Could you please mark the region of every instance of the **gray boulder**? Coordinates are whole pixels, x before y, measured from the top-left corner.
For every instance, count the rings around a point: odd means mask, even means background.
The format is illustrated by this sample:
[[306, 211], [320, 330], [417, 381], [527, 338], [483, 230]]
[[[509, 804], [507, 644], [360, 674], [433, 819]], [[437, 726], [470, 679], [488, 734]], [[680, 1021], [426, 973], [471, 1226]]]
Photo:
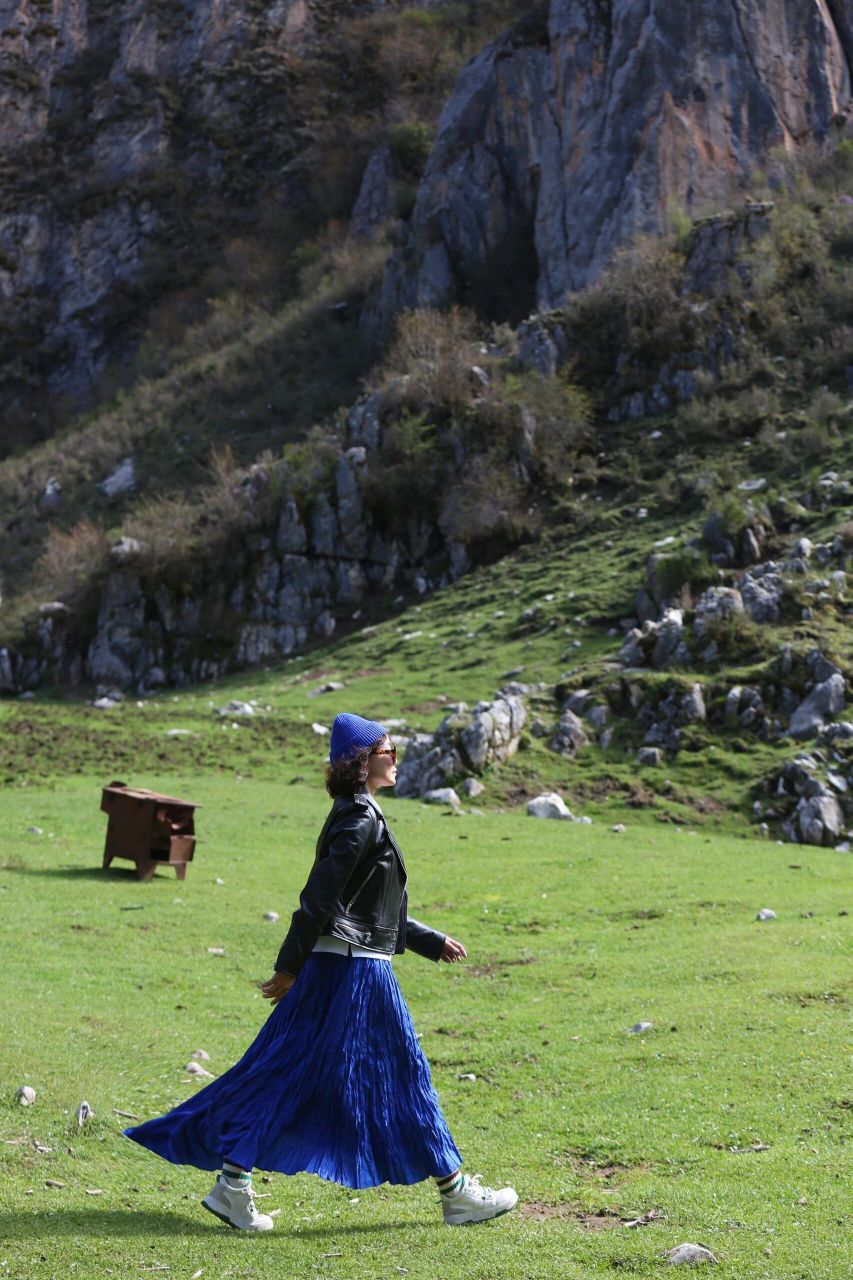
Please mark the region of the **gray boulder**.
[[838, 799], [830, 792], [824, 790], [821, 794], [814, 796], [803, 796], [798, 803], [796, 812], [803, 843], [814, 845], [834, 846], [846, 827], [844, 814]]
[[545, 793], [527, 802], [527, 812], [528, 816], [545, 819], [553, 819], [574, 821], [574, 816], [568, 808], [559, 793]]
[[700, 596], [696, 602], [693, 626], [694, 634], [703, 639], [708, 629], [708, 625], [718, 619], [744, 613], [744, 603], [740, 591], [734, 588], [722, 587], [709, 587]]
[[573, 712], [569, 710], [563, 710], [550, 745], [552, 750], [566, 756], [574, 756], [579, 749], [589, 744], [589, 739], [579, 717]]
[[455, 789], [451, 787], [444, 787], [426, 791], [421, 798], [426, 803], [444, 805], [449, 806], [457, 810], [461, 808], [461, 803], [460, 798]]
[[788, 732], [793, 738], [804, 739], [813, 737], [824, 727], [825, 721], [839, 713], [845, 707], [845, 686], [843, 676], [837, 671], [826, 680], [817, 685], [799, 705], [793, 713], [789, 723]]
[[775, 566], [762, 566], [762, 573], [754, 570], [745, 574], [740, 585], [740, 591], [744, 608], [751, 619], [758, 623], [774, 623], [779, 621], [781, 614], [781, 604], [785, 589], [783, 577], [775, 570]]

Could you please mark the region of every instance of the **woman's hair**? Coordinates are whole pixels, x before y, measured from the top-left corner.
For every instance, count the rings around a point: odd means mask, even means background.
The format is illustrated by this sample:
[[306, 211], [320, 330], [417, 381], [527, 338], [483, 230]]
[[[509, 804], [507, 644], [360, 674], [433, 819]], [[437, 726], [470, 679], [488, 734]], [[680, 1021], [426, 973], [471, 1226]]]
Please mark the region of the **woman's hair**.
[[370, 746], [359, 751], [357, 755], [344, 760], [328, 764], [326, 772], [326, 789], [333, 798], [352, 795], [356, 791], [364, 787], [368, 774], [368, 763], [371, 752], [384, 740], [384, 734]]

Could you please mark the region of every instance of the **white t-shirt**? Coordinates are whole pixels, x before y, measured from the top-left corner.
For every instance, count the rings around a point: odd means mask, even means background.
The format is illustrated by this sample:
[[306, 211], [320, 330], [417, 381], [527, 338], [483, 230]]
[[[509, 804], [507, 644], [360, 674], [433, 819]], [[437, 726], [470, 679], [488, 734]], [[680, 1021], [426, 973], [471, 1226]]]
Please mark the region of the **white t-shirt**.
[[[329, 952], [344, 955], [350, 955], [356, 958], [366, 958], [390, 961], [392, 957], [387, 953], [367, 948], [358, 944], [350, 943], [340, 938], [330, 935], [323, 935], [317, 941], [313, 949], [316, 952]], [[382, 818], [382, 811], [378, 803], [365, 787], [358, 794], [365, 796], [368, 801]]]

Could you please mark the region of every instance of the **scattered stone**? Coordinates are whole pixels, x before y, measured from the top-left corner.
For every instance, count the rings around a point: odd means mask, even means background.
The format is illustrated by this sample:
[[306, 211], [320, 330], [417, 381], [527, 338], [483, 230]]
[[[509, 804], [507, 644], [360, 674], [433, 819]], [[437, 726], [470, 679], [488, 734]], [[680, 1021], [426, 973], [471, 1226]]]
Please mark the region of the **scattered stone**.
[[654, 1028], [654, 1023], [647, 1021], [641, 1021], [628, 1028], [628, 1034], [643, 1034]]
[[344, 683], [337, 681], [330, 681], [309, 691], [307, 697], [314, 698], [330, 692], [342, 691], [345, 687]]
[[664, 1255], [670, 1264], [696, 1265], [703, 1263], [717, 1263], [718, 1259], [708, 1247], [700, 1244], [684, 1243], [664, 1252]]
[[572, 710], [563, 710], [550, 745], [552, 750], [562, 755], [571, 757], [575, 755], [577, 751], [589, 743], [589, 739], [579, 718]]
[[135, 465], [133, 457], [128, 457], [121, 462], [99, 486], [101, 490], [106, 496], [111, 497], [123, 494], [132, 491], [136, 483]]
[[60, 508], [62, 500], [62, 487], [59, 481], [54, 477], [49, 477], [41, 494], [38, 499], [38, 505], [41, 510], [48, 513], [52, 513], [56, 511]]
[[216, 714], [223, 717], [253, 717], [256, 713], [255, 707], [248, 703], [237, 700], [233, 700], [228, 702], [225, 706], [216, 708]]
[[329, 734], [330, 732], [329, 728], [317, 722], [312, 722], [311, 727], [312, 731], [319, 736], [324, 736]]
[[31, 1086], [25, 1085], [19, 1087], [16, 1092], [16, 1097], [21, 1106], [30, 1106], [36, 1101], [36, 1092]]
[[767, 485], [767, 480], [764, 478], [756, 478], [742, 481], [738, 484], [738, 489], [743, 492], [753, 493], [762, 491]]
[[198, 1049], [193, 1051], [190, 1056], [192, 1060], [203, 1061], [210, 1061], [210, 1056], [204, 1049]]
[[460, 1080], [475, 1081], [477, 1076], [473, 1073], [462, 1073], [456, 1077]]
[[637, 752], [637, 760], [639, 764], [649, 767], [660, 767], [663, 763], [663, 753], [661, 749], [657, 747], [640, 747]]
[[717, 586], [707, 588], [699, 597], [695, 604], [693, 630], [695, 635], [701, 639], [706, 634], [709, 624], [721, 618], [725, 618], [744, 613], [744, 604], [740, 591], [734, 588]]
[[266, 921], [275, 923], [279, 921], [280, 917], [278, 912], [273, 911], [268, 911], [264, 913], [263, 918]]
[[785, 589], [784, 580], [772, 562], [755, 568], [744, 575], [740, 583], [740, 593], [746, 613], [755, 623], [777, 623], [781, 618], [781, 604]]
[[164, 734], [167, 738], [180, 738], [198, 736], [194, 731], [184, 728], [174, 728], [165, 731]]
[[762, 921], [766, 921], [775, 920], [777, 917], [775, 912], [769, 908], [761, 908], [757, 914], [756, 919]]
[[620, 823], [616, 823], [611, 828], [613, 832], [618, 833], [622, 833], [626, 830], [624, 824]]
[[36, 826], [30, 826], [27, 830], [27, 834], [30, 834], [39, 836], [43, 834], [43, 828]]
[[474, 777], [470, 777], [465, 779], [460, 788], [465, 797], [469, 799], [473, 799], [482, 794], [485, 790], [484, 784]]
[[567, 807], [561, 796], [557, 793], [546, 793], [528, 801], [527, 806], [527, 815], [537, 818], [552, 819], [574, 820], [574, 816]]
[[55, 1179], [45, 1179], [44, 1186], [59, 1189], [63, 1189], [67, 1185], [63, 1182]]
[[119, 705], [119, 702], [108, 696], [104, 696], [94, 700], [92, 705], [95, 709], [104, 710], [112, 709]]
[[424, 793], [422, 798], [425, 803], [443, 805], [447, 805], [457, 810], [461, 808], [461, 803], [458, 793], [451, 787], [444, 787], [432, 789]]
[[140, 555], [143, 549], [143, 545], [138, 539], [128, 536], [123, 536], [110, 547], [110, 556], [113, 561], [119, 564], [124, 564], [134, 559]]
[[215, 956], [225, 956], [225, 949], [220, 946], [210, 946], [206, 949], [208, 953]]
[[76, 1118], [78, 1127], [82, 1127], [89, 1120], [95, 1117], [88, 1101], [83, 1100], [78, 1106], [76, 1113]]
[[201, 1078], [213, 1078], [213, 1074], [200, 1065], [197, 1061], [192, 1060], [185, 1065], [185, 1071], [190, 1075]]

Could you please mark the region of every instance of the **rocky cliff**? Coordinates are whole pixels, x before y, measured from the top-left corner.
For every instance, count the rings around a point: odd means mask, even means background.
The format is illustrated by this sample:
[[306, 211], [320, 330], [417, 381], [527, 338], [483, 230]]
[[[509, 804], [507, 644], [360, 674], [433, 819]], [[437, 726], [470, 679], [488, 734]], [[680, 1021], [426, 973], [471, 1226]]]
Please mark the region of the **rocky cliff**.
[[384, 309], [442, 304], [456, 297], [517, 320], [532, 306], [553, 307], [597, 277], [617, 246], [638, 232], [657, 233], [666, 228], [675, 204], [694, 217], [731, 198], [740, 181], [776, 147], [788, 153], [845, 125], [850, 103], [853, 50], [852, 0], [723, 0], [550, 0], [468, 63], [444, 112], [411, 219], [384, 280]]
[[144, 329], [152, 303], [165, 294], [176, 314], [186, 303], [180, 292], [210, 272], [206, 288], [216, 292], [216, 272], [230, 271], [233, 284], [245, 288], [247, 274], [229, 257], [228, 244], [255, 235], [284, 255], [293, 234], [292, 211], [304, 203], [311, 174], [310, 94], [306, 94], [306, 69], [322, 47], [330, 22], [377, 6], [358, 0], [331, 8], [326, 0], [109, 0], [0, 0], [0, 291], [5, 315], [0, 337], [0, 401], [5, 411], [6, 437], [19, 414], [21, 439], [32, 416], [54, 419], [60, 399], [73, 407], [98, 396], [97, 377], [110, 362], [125, 358]]

